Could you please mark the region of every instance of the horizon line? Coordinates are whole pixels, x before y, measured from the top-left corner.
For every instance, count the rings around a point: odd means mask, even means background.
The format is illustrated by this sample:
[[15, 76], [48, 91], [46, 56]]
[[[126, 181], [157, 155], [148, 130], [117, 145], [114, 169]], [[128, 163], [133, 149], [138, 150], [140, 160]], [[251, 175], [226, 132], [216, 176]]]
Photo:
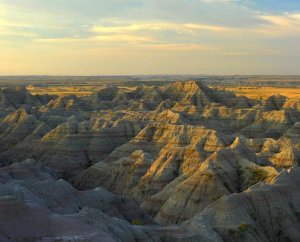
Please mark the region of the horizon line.
[[135, 76], [137, 77], [142, 76], [146, 77], [148, 76], [152, 77], [167, 76], [197, 76], [208, 77], [215, 76], [219, 77], [234, 76], [287, 76], [300, 77], [300, 73], [298, 74], [114, 74], [109, 74], [89, 75], [83, 75], [63, 74], [37, 74], [7, 75], [0, 75], [0, 77], [131, 77]]

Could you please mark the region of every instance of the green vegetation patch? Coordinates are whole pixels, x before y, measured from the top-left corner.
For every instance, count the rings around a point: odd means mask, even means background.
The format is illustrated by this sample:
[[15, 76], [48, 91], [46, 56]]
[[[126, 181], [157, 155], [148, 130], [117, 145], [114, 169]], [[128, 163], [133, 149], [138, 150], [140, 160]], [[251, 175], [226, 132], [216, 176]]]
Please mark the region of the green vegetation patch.
[[143, 222], [139, 219], [133, 219], [131, 222], [132, 225], [143, 225]]
[[257, 168], [255, 169], [251, 168], [249, 170], [250, 172], [250, 176], [249, 181], [251, 184], [255, 184], [259, 182], [265, 181], [266, 180], [268, 176], [267, 172], [265, 172], [265, 171], [261, 169], [257, 169]]

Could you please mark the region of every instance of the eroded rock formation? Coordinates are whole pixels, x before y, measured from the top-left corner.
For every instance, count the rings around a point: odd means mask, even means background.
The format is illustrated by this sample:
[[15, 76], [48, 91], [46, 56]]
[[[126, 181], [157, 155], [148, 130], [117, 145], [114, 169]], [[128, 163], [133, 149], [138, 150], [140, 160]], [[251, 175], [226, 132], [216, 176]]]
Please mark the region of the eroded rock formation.
[[133, 90], [124, 90], [115, 86], [111, 86], [89, 96], [83, 97], [70, 96], [62, 97], [43, 95], [34, 97], [24, 88], [8, 88], [0, 91], [0, 163], [2, 167], [0, 171], [0, 241], [36, 240], [41, 241], [71, 240], [76, 241], [261, 241], [296, 241], [300, 237], [299, 204], [300, 121], [299, 102], [280, 95], [274, 95], [264, 101], [237, 96], [233, 93], [208, 87], [201, 82], [187, 81], [161, 86], [150, 86], [142, 85]]

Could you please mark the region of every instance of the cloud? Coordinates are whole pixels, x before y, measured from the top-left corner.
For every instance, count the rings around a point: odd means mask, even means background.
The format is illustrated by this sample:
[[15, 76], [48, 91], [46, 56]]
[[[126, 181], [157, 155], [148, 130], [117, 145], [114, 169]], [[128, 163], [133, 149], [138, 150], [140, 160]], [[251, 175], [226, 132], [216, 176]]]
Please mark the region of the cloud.
[[[199, 31], [202, 30], [207, 31], [218, 32], [233, 31], [234, 29], [232, 28], [220, 26], [204, 24], [200, 23], [184, 23], [160, 22], [136, 22], [138, 23], [133, 23], [125, 25], [110, 26], [98, 25], [92, 27], [90, 31], [97, 33], [124, 33], [142, 31], [161, 31], [172, 30], [180, 32], [189, 32], [195, 30]], [[121, 22], [123, 21], [118, 21]]]
[[40, 38], [34, 39], [35, 42], [48, 43], [83, 43], [90, 42], [88, 43], [111, 42], [124, 42], [132, 44], [146, 43], [151, 42], [155, 42], [153, 39], [146, 37], [136, 35], [124, 34], [116, 34], [114, 35], [94, 36], [95, 37], [85, 38]]
[[265, 21], [267, 23], [257, 29], [262, 33], [264, 33], [272, 35], [281, 37], [285, 37], [296, 36], [300, 38], [300, 13], [284, 13], [286, 14], [278, 15], [264, 15], [256, 16], [259, 18]]
[[139, 45], [138, 47], [149, 49], [159, 50], [172, 51], [213, 51], [219, 51], [222, 49], [206, 45], [196, 44], [149, 44], [147, 45]]
[[[157, 44], [157, 48], [179, 49], [183, 50], [195, 48], [195, 46], [201, 46], [189, 37], [197, 38], [199, 33], [207, 33], [212, 32], [219, 33], [236, 31], [235, 29], [219, 26], [196, 23], [185, 23], [163, 22], [154, 21], [144, 22], [140, 21], [132, 22], [120, 19], [103, 19], [102, 22], [106, 24], [98, 25], [85, 25], [81, 27], [86, 29], [86, 34], [83, 36], [80, 35], [76, 36], [49, 37], [44, 37], [42, 36], [34, 39], [35, 42], [61, 43], [72, 42], [82, 43], [87, 42], [94, 43], [109, 42], [113, 45], [120, 43], [131, 45], [142, 45], [146, 46], [150, 44], [153, 49], [153, 43]], [[187, 48], [188, 44], [192, 47]]]
[[[132, 52], [141, 57], [132, 61], [139, 66], [139, 62], [143, 62], [143, 55], [151, 56], [151, 63], [153, 70], [160, 67], [160, 61], [155, 62], [155, 57], [165, 60], [174, 60], [181, 67], [180, 62], [184, 62], [185, 70], [190, 70], [189, 66], [199, 67], [195, 60], [203, 59], [202, 65], [209, 58], [213, 64], [223, 58], [225, 65], [231, 61], [238, 63], [251, 63], [256, 65], [260, 60], [271, 56], [276, 59], [300, 56], [299, 44], [300, 38], [300, 4], [287, 0], [289, 7], [285, 7], [283, 12], [283, 4], [271, 4], [269, 0], [238, 1], [222, 0], [91, 0], [55, 0], [51, 1], [29, 0], [3, 0], [0, 4], [0, 52], [11, 56], [12, 64], [14, 55], [25, 54], [28, 64], [31, 56], [37, 56], [38, 64], [49, 58], [48, 62], [63, 66], [64, 61], [75, 62], [75, 57], [84, 56], [78, 59], [78, 65], [92, 57], [105, 64], [111, 55], [110, 63], [114, 63], [114, 59], [130, 60]], [[102, 60], [103, 51], [106, 58]], [[55, 55], [55, 61], [51, 59]]]
[[95, 33], [123, 33], [134, 32], [142, 30], [157, 30], [172, 29], [173, 27], [171, 23], [171, 25], [166, 23], [132, 23], [132, 24], [120, 26], [107, 26], [99, 25], [93, 26], [90, 30]]

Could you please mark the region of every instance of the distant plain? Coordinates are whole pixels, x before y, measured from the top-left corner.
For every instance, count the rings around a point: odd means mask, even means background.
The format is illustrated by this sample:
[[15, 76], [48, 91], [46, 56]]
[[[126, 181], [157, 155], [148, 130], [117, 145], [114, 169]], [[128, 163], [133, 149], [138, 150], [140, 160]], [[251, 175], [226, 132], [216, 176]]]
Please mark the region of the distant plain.
[[141, 83], [147, 85], [162, 85], [166, 82], [171, 82], [177, 80], [201, 80], [205, 82], [210, 86], [214, 88], [223, 89], [234, 92], [237, 96], [244, 96], [251, 98], [265, 99], [274, 94], [279, 94], [287, 97], [291, 99], [297, 99], [300, 95], [300, 77], [296, 76], [194, 76], [190, 75], [186, 76], [169, 76], [131, 76], [109, 77], [102, 76], [96, 77], [57, 77], [53, 76], [37, 77], [10, 77], [11, 84], [15, 83], [18, 85], [25, 85], [30, 93], [34, 95], [38, 94], [42, 95], [45, 94], [62, 96], [75, 95], [79, 97], [83, 96], [87, 96], [104, 88], [111, 85], [115, 85], [119, 88], [125, 91], [132, 91]]

